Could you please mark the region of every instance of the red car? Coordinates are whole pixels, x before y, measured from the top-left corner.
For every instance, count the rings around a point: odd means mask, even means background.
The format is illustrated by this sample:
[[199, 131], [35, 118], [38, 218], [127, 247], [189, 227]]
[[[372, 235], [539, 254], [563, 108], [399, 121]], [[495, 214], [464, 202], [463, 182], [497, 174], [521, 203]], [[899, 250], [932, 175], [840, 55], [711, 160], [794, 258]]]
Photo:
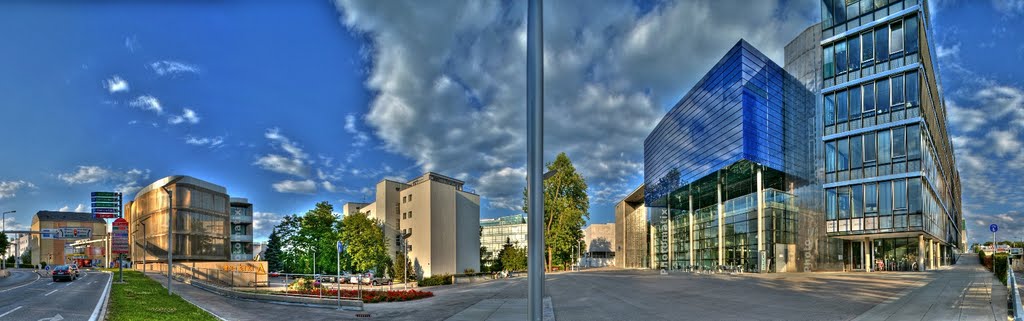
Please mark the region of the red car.
[[270, 272], [268, 275], [271, 277], [277, 277], [281, 276], [281, 272], [280, 271], [276, 271], [274, 272]]

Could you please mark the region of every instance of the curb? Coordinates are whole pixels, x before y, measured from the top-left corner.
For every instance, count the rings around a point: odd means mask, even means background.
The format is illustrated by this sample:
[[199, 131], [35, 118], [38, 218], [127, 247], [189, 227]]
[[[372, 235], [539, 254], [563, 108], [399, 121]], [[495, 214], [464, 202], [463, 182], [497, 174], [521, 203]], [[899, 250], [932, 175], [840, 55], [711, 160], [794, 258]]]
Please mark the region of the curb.
[[[334, 299], [304, 298], [274, 297], [273, 295], [266, 294], [248, 293], [231, 290], [222, 289], [215, 286], [193, 280], [186, 283], [203, 290], [225, 297], [235, 299], [257, 301], [275, 304], [294, 305], [300, 305], [313, 307], [330, 308], [336, 308], [339, 306], [335, 303], [330, 303], [326, 304], [312, 301], [318, 301], [327, 300], [333, 302], [338, 302]], [[355, 300], [343, 300], [346, 301], [353, 301], [345, 304], [345, 308], [355, 308], [359, 311], [364, 311], [364, 305], [361, 301]]]
[[103, 301], [102, 305], [98, 305], [91, 316], [90, 315], [89, 321], [106, 320], [108, 311], [107, 307], [110, 300], [112, 288], [113, 272], [103, 271], [101, 272], [109, 276], [108, 281], [101, 298], [99, 299]]

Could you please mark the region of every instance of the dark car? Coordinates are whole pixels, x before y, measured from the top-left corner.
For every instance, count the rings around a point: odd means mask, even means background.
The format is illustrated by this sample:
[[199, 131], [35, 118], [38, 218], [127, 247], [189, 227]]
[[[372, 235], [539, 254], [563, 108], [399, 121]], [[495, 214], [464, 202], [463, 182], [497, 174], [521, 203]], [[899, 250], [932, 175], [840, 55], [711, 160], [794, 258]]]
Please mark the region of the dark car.
[[80, 277], [80, 272], [79, 268], [77, 264], [70, 264], [69, 267], [74, 274], [76, 278], [79, 277]]
[[60, 265], [55, 267], [51, 273], [53, 281], [56, 282], [63, 280], [72, 281], [78, 278], [77, 276], [70, 266], [66, 265]]

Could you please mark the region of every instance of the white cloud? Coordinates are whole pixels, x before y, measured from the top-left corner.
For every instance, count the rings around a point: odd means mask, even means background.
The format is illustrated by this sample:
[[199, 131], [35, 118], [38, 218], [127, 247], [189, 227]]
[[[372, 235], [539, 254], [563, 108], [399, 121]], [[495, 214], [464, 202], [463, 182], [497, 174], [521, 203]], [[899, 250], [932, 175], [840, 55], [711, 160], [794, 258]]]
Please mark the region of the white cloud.
[[149, 95], [143, 95], [138, 97], [134, 100], [129, 103], [131, 106], [147, 110], [153, 111], [159, 114], [163, 112], [162, 106], [160, 102], [156, 97]]
[[325, 190], [329, 192], [336, 192], [337, 190], [336, 186], [331, 182], [329, 181], [323, 180], [325, 181], [321, 181], [321, 185], [324, 189]]
[[189, 124], [196, 124], [200, 122], [200, 118], [194, 110], [187, 108], [183, 108], [183, 112], [182, 115], [173, 115], [168, 118], [168, 122], [171, 124], [179, 124], [185, 122]]
[[304, 178], [309, 176], [310, 168], [307, 154], [297, 145], [282, 134], [278, 128], [271, 128], [265, 133], [265, 137], [271, 141], [272, 145], [285, 151], [290, 156], [286, 156], [275, 154], [268, 154], [260, 157], [254, 164], [263, 169]]
[[149, 170], [132, 169], [122, 172], [96, 166], [78, 166], [78, 170], [71, 173], [58, 174], [58, 178], [66, 183], [70, 185], [91, 184], [99, 183], [106, 188], [111, 188], [116, 192], [121, 192], [125, 194], [131, 194], [137, 191], [141, 188], [140, 181], [147, 180], [150, 174]]
[[80, 203], [79, 203], [74, 210], [76, 212], [85, 212], [89, 210], [84, 204]]
[[18, 180], [16, 181], [0, 181], [0, 200], [7, 198], [12, 198], [16, 196], [18, 191], [23, 189], [30, 188], [35, 189], [36, 187], [33, 183], [22, 180]]
[[988, 133], [987, 137], [991, 140], [992, 146], [996, 155], [1002, 157], [1013, 154], [1022, 153], [1022, 144], [1018, 136], [1018, 134], [1012, 131], [993, 130]]
[[1005, 15], [1012, 17], [1020, 14], [1024, 14], [1024, 0], [992, 0], [992, 4], [995, 9]]
[[111, 78], [106, 80], [104, 86], [110, 93], [122, 92], [126, 92], [130, 89], [127, 81], [116, 75]]
[[940, 45], [936, 47], [936, 56], [940, 59], [950, 57], [954, 57], [954, 58], [959, 56], [960, 49], [961, 43], [957, 43], [949, 47], [945, 47]]
[[367, 134], [359, 130], [356, 126], [356, 118], [353, 114], [348, 114], [345, 118], [345, 123], [344, 128], [346, 132], [352, 135], [353, 146], [358, 147], [364, 146], [369, 140], [369, 138]]
[[73, 173], [59, 174], [58, 178], [70, 185], [81, 184], [89, 184], [105, 180], [111, 177], [112, 172], [99, 166], [79, 166], [77, 171]]
[[14, 215], [9, 214], [3, 218], [4, 225], [7, 230], [22, 230], [20, 231], [30, 230], [30, 227], [22, 224], [18, 223]]
[[282, 216], [277, 214], [266, 212], [253, 212], [254, 238], [259, 238], [268, 237], [276, 225], [282, 220]]
[[142, 47], [141, 46], [135, 35], [133, 35], [125, 38], [124, 43], [125, 48], [129, 50], [130, 52], [134, 52], [138, 49]]
[[[545, 160], [552, 160], [557, 152], [565, 151], [593, 186], [616, 183], [624, 177], [637, 181], [641, 178], [643, 140], [667, 109], [699, 80], [741, 37], [781, 64], [784, 45], [817, 18], [818, 2], [807, 0], [782, 7], [773, 1], [729, 2], [722, 1], [665, 3], [646, 13], [630, 1], [552, 1], [544, 4], [548, 19], [545, 23]], [[498, 207], [517, 208], [525, 180], [508, 180], [509, 170], [525, 166], [525, 31], [525, 2], [437, 1], [427, 8], [416, 1], [376, 1], [336, 0], [342, 23], [351, 30], [368, 36], [373, 44], [366, 54], [372, 66], [365, 84], [374, 94], [364, 121], [389, 150], [416, 160], [419, 169], [457, 175], [465, 173], [467, 182]], [[509, 187], [492, 183], [496, 180], [508, 181]]]
[[294, 180], [286, 180], [275, 183], [273, 185], [274, 190], [281, 193], [287, 193], [310, 194], [315, 193], [317, 184], [312, 180], [305, 180], [298, 181]]
[[201, 71], [199, 67], [195, 65], [176, 61], [164, 60], [162, 61], [157, 61], [149, 64], [149, 68], [161, 76], [188, 73], [199, 74]]
[[185, 137], [185, 143], [190, 145], [201, 146], [207, 146], [213, 148], [223, 145], [224, 140], [222, 136], [208, 137], [200, 137], [189, 135]]

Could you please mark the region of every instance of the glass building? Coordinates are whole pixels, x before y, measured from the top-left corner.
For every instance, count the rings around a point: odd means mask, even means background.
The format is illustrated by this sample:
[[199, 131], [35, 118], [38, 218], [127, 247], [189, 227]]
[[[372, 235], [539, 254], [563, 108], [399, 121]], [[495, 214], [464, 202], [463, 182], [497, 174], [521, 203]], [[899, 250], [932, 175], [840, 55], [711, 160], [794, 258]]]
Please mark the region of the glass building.
[[527, 248], [527, 219], [525, 215], [521, 214], [512, 215], [490, 219], [481, 219], [480, 224], [481, 232], [480, 236], [481, 254], [481, 259], [489, 265], [492, 261], [497, 260], [499, 252], [503, 249], [504, 245], [508, 242], [519, 248]]
[[[229, 198], [225, 188], [211, 183], [187, 176], [170, 176], [159, 180], [141, 189], [132, 201], [125, 203], [125, 217], [130, 223], [129, 236], [133, 261], [139, 263], [166, 262], [168, 248], [168, 214], [173, 222], [173, 257], [175, 261], [230, 261], [229, 246]], [[171, 192], [173, 199], [169, 214], [168, 203], [168, 195], [164, 188]]]
[[820, 189], [804, 188], [813, 182], [813, 128], [810, 123], [815, 96], [795, 78], [744, 40], [740, 40], [663, 118], [644, 142], [644, 201], [650, 220], [650, 243], [651, 267], [674, 269], [692, 267], [713, 268], [724, 265], [749, 271], [796, 271], [799, 263], [797, 224], [802, 208], [798, 206], [797, 198], [814, 199]]
[[817, 125], [820, 143], [824, 148], [824, 166], [819, 171], [822, 181], [827, 235], [843, 241], [843, 263], [846, 270], [919, 270], [951, 263], [962, 242], [962, 218], [959, 174], [956, 168], [952, 144], [946, 130], [946, 111], [934, 63], [933, 48], [928, 40], [932, 31], [928, 18], [928, 6], [924, 0], [823, 0], [821, 4], [821, 84]]

